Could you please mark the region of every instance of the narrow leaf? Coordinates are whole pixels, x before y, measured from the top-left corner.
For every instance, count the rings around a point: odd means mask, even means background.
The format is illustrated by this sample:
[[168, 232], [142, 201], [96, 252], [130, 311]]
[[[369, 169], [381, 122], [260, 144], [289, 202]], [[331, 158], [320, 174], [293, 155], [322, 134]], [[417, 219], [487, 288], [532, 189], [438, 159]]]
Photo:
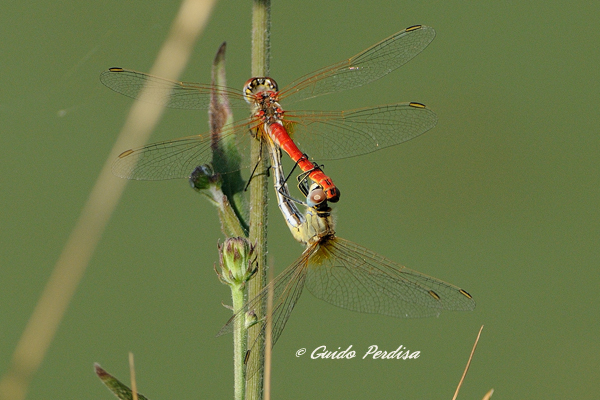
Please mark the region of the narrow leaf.
[[[95, 372], [105, 386], [118, 398], [122, 400], [133, 400], [133, 394], [130, 388], [125, 385], [114, 377], [105, 371], [99, 364], [94, 363]], [[146, 397], [138, 393], [137, 396], [139, 400], [148, 400]]]

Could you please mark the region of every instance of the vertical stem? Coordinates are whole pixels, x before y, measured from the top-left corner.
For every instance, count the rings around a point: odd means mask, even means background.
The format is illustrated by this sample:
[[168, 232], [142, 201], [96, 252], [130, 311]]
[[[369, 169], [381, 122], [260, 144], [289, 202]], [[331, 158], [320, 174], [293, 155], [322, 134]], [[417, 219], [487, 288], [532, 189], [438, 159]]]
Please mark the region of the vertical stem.
[[[234, 332], [233, 330], [234, 340], [234, 400], [244, 400], [245, 396], [245, 386], [244, 361], [247, 346], [246, 345], [246, 329], [244, 325], [244, 319], [238, 318], [234, 323]], [[231, 286], [232, 296], [232, 302], [234, 313], [240, 310], [244, 304], [244, 292], [243, 285]]]
[[[252, 144], [251, 157], [253, 165], [257, 165], [256, 173], [252, 180], [250, 187], [250, 233], [249, 238], [251, 243], [256, 245], [256, 253], [258, 265], [258, 271], [254, 278], [248, 282], [248, 299], [254, 298], [266, 284], [267, 226], [267, 213], [268, 183], [266, 174], [267, 158], [260, 140], [255, 140]], [[269, 72], [270, 38], [270, 0], [253, 0], [252, 35], [252, 76], [266, 76]], [[256, 400], [261, 398], [263, 387], [263, 375], [262, 371], [253, 375], [247, 382], [247, 398]], [[250, 329], [248, 336], [248, 346], [252, 345], [255, 351], [262, 351], [264, 347], [263, 338], [260, 337], [260, 329]]]
[[265, 76], [269, 73], [270, 51], [270, 0], [253, 0], [253, 16], [252, 39], [252, 76]]

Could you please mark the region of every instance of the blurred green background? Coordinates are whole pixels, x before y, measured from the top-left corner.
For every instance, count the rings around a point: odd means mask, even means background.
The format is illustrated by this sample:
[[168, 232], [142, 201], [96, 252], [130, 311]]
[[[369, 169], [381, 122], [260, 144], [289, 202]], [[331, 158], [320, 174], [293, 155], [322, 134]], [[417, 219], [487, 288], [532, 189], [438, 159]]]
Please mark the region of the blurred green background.
[[[421, 23], [435, 28], [438, 36], [426, 50], [403, 68], [368, 86], [301, 104], [308, 109], [344, 109], [405, 101], [424, 102], [440, 116], [437, 128], [410, 142], [363, 157], [327, 163], [326, 170], [343, 192], [342, 202], [335, 206], [338, 234], [409, 267], [463, 287], [475, 297], [478, 307], [471, 313], [445, 313], [435, 319], [405, 320], [353, 313], [324, 303], [305, 291], [274, 351], [273, 397], [298, 399], [451, 398], [480, 325], [486, 326], [460, 398], [478, 399], [493, 386], [496, 398], [596, 398], [600, 373], [599, 272], [600, 175], [598, 169], [599, 140], [600, 3], [585, 1], [474, 2], [452, 1], [405, 2], [375, 1], [273, 1], [271, 75], [282, 85], [308, 72], [343, 59], [408, 26]], [[11, 354], [133, 101], [102, 87], [97, 75], [112, 66], [148, 71], [178, 9], [178, 1], [11, 2], [4, 5], [1, 20], [0, 165], [2, 204], [0, 215], [0, 373], [6, 371]], [[113, 217], [46, 358], [31, 386], [28, 399], [112, 399], [93, 373], [93, 361], [128, 381], [127, 351], [135, 352], [139, 390], [152, 399], [232, 398], [231, 337], [214, 337], [230, 315], [219, 303], [230, 303], [228, 289], [219, 283], [212, 269], [221, 236], [215, 210], [183, 180], [163, 182], [131, 182]], [[209, 83], [211, 61], [221, 41], [227, 41], [228, 84], [239, 89], [250, 76], [250, 2], [231, 1], [218, 4], [182, 79]], [[391, 351], [400, 345], [422, 352], [419, 360], [316, 360], [294, 356], [299, 347], [311, 350], [322, 344], [333, 350], [351, 345], [360, 354], [372, 343]], [[168, 109], [151, 141], [201, 133], [207, 129], [207, 113]], [[298, 257], [303, 248], [293, 241], [272, 202], [269, 220], [270, 254], [278, 272]]]

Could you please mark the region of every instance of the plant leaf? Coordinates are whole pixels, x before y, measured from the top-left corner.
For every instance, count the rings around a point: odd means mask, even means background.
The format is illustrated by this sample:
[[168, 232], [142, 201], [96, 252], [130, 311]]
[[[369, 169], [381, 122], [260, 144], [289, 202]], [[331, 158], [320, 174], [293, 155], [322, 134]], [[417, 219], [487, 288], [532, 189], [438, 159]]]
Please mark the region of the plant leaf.
[[[133, 400], [133, 395], [131, 389], [125, 385], [117, 379], [105, 371], [99, 364], [94, 363], [95, 372], [105, 386], [118, 398], [122, 400]], [[146, 397], [138, 393], [138, 400], [148, 400]]]

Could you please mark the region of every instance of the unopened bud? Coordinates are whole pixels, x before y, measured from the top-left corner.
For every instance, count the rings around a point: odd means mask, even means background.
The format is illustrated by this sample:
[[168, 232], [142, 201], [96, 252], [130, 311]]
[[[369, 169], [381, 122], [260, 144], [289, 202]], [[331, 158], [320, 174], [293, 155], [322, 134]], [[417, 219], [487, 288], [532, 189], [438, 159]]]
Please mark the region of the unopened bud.
[[221, 183], [221, 178], [219, 174], [215, 174], [213, 169], [210, 164], [204, 164], [196, 167], [190, 175], [189, 182], [192, 188], [198, 191], [207, 190], [220, 189]]
[[238, 285], [243, 284], [251, 278], [256, 271], [256, 265], [255, 247], [251, 245], [247, 239], [243, 238], [227, 238], [223, 245], [219, 245], [221, 273], [217, 273], [220, 280], [229, 285]]

